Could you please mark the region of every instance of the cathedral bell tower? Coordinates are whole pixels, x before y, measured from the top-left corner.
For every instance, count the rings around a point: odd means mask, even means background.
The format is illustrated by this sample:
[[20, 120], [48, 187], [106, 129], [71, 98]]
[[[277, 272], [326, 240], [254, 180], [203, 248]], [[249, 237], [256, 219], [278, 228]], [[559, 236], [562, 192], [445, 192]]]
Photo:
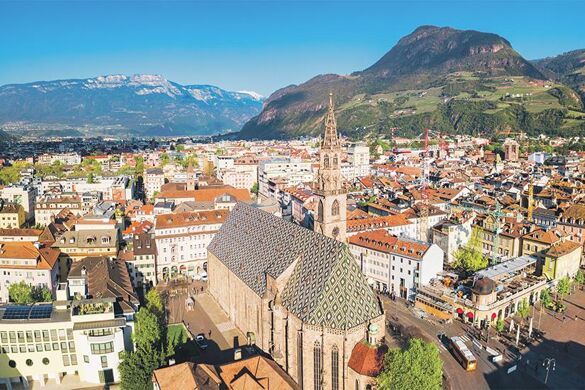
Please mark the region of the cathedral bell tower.
[[317, 188], [314, 192], [318, 202], [317, 212], [314, 223], [314, 231], [343, 242], [346, 242], [346, 192], [343, 188], [343, 182], [341, 172], [341, 143], [337, 133], [336, 122], [334, 112], [333, 96], [330, 92], [329, 99], [329, 107], [325, 122], [325, 131], [323, 140], [320, 151], [320, 164], [317, 177]]

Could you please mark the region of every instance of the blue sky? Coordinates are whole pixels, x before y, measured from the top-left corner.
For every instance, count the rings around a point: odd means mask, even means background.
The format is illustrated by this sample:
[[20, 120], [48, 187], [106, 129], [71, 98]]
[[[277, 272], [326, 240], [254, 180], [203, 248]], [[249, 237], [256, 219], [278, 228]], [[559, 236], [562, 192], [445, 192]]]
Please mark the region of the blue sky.
[[348, 73], [368, 67], [393, 46], [399, 38], [413, 31], [417, 26], [428, 24], [492, 32], [502, 35], [510, 41], [515, 49], [529, 59], [552, 55], [579, 48], [585, 48], [585, 0], [481, 1], [291, 1], [268, 0], [258, 1], [68, 1], [0, 1], [0, 84], [27, 82], [63, 78], [81, 78], [114, 73], [156, 73], [179, 83], [212, 84], [233, 90], [253, 90], [266, 95], [283, 86], [304, 81], [320, 73]]

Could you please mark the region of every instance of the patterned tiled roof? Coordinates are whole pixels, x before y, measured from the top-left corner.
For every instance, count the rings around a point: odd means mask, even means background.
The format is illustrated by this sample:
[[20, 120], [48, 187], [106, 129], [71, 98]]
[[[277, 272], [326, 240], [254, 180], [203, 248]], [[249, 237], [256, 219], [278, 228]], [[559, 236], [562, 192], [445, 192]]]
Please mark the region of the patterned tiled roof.
[[239, 202], [210, 244], [208, 248], [220, 261], [247, 285], [260, 296], [264, 294], [266, 287], [266, 273], [276, 279], [297, 260], [296, 264], [281, 296], [283, 305], [304, 322], [313, 325], [321, 325], [333, 329], [348, 329], [367, 322], [383, 313], [376, 298], [346, 244], [285, 221], [271, 214]]

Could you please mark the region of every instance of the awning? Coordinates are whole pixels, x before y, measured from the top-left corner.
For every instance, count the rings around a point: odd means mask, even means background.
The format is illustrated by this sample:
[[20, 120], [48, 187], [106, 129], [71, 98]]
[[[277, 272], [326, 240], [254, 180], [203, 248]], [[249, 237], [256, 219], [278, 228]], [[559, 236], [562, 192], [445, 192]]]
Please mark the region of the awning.
[[457, 308], [456, 310], [457, 314], [461, 315], [462, 313], [463, 315], [464, 310], [461, 308]]
[[474, 317], [474, 316], [473, 312], [467, 312], [466, 316], [471, 319], [475, 318]]

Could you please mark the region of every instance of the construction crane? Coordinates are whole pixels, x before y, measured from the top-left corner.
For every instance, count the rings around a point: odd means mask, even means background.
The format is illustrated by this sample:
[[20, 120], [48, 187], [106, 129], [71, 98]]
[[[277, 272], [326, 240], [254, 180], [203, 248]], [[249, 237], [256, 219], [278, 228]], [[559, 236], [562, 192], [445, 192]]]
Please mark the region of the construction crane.
[[495, 210], [492, 214], [494, 221], [494, 233], [492, 245], [492, 264], [496, 264], [499, 262], [498, 253], [499, 246], [500, 242], [500, 235], [502, 231], [501, 226], [501, 219], [504, 214], [502, 212], [500, 203], [496, 197], [496, 206]]
[[428, 194], [427, 190], [428, 188], [428, 178], [429, 170], [427, 158], [428, 156], [428, 142], [429, 128], [425, 129], [423, 160], [422, 158], [422, 170], [421, 201], [419, 210], [420, 224], [419, 223], [420, 231], [419, 238], [423, 241], [428, 241], [428, 227], [429, 207], [430, 209]]

